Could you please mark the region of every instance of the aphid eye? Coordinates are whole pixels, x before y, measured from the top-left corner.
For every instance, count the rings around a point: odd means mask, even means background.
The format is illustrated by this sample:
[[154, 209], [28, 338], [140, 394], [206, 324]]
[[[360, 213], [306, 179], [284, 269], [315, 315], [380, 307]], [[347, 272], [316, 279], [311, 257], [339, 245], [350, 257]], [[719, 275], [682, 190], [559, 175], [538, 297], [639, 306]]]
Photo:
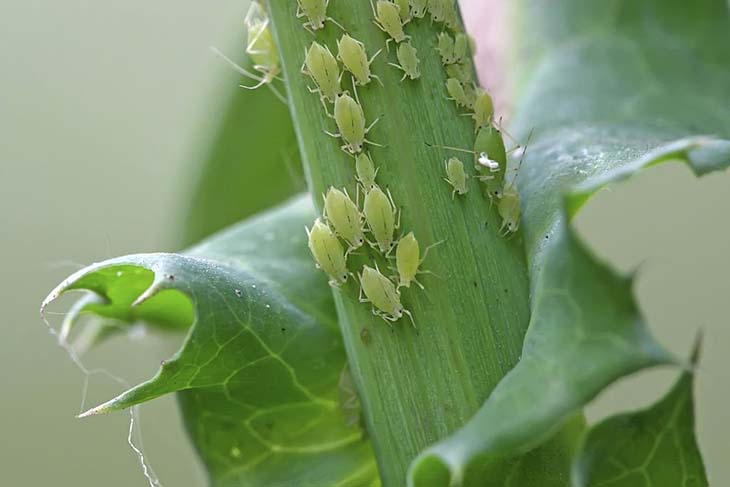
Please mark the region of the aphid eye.
[[346, 275], [345, 273], [342, 277], [343, 281], [347, 281], [348, 277], [347, 273]]

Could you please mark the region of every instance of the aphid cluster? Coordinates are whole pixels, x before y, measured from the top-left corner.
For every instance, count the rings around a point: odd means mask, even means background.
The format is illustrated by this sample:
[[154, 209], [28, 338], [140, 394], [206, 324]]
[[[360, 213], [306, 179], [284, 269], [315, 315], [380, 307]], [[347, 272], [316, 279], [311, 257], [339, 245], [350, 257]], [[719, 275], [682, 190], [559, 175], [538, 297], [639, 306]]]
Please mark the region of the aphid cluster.
[[[475, 48], [473, 40], [462, 29], [452, 0], [423, 0], [411, 2], [411, 15], [417, 17], [425, 15], [426, 11], [430, 14], [433, 21], [442, 23], [445, 29], [438, 33], [436, 47], [447, 77], [445, 85], [446, 98], [453, 101], [457, 109], [466, 111], [474, 121], [476, 139], [472, 149], [444, 148], [473, 154], [475, 174], [474, 178], [482, 182], [491, 202], [497, 202], [497, 210], [502, 220], [500, 231], [506, 235], [517, 231], [519, 227], [521, 207], [519, 196], [514, 185], [514, 177], [508, 182], [506, 177], [507, 155], [501, 128], [494, 118], [494, 107], [492, 98], [486, 90], [478, 86], [473, 74], [474, 70], [470, 59]], [[452, 157], [444, 162], [445, 180], [452, 189], [452, 197], [467, 194], [469, 177], [463, 163], [460, 159]]]
[[[400, 213], [389, 191], [381, 190], [376, 181], [378, 169], [364, 145], [383, 147], [367, 139], [367, 135], [378, 119], [368, 124], [356, 88], [367, 86], [374, 80], [383, 85], [380, 79], [372, 70], [372, 62], [381, 53], [382, 49], [369, 56], [366, 45], [345, 32], [336, 43], [336, 56], [328, 46], [314, 40], [305, 51], [301, 72], [312, 80], [310, 91], [318, 95], [325, 112], [335, 123], [338, 131], [325, 133], [342, 140], [341, 149], [354, 158], [357, 188], [355, 201], [345, 189], [330, 187], [325, 194], [323, 215], [307, 228], [308, 244], [317, 266], [328, 275], [330, 286], [337, 287], [344, 285], [353, 274], [348, 267], [352, 255], [369, 255], [373, 261], [359, 267], [360, 301], [371, 305], [372, 312], [389, 323], [396, 322], [405, 315], [414, 320], [402, 303], [400, 289], [414, 282], [422, 286], [416, 279], [422, 260], [418, 242], [412, 232], [399, 240]], [[404, 71], [403, 80], [420, 78], [419, 60], [403, 29], [412, 14], [408, 0], [380, 1], [372, 5], [374, 21], [389, 37], [385, 47], [392, 41], [397, 45], [396, 56], [399, 64], [389, 63]], [[298, 0], [298, 16], [307, 18], [304, 27], [311, 31], [319, 31], [327, 20], [340, 25], [327, 14], [328, 0]], [[378, 260], [385, 264], [395, 251], [396, 276], [390, 278], [380, 271]], [[345, 73], [350, 75], [352, 94], [342, 86]]]
[[[375, 171], [368, 154], [363, 154], [358, 157], [358, 194], [361, 188], [365, 193], [364, 202], [361, 209], [358, 202], [352, 200], [347, 191], [330, 187], [324, 197], [324, 217], [316, 219], [311, 229], [307, 227], [308, 245], [317, 266], [330, 277], [329, 284], [335, 288], [345, 284], [352, 275], [347, 265], [349, 256], [367, 243], [376, 254], [373, 265], [363, 265], [358, 275], [360, 290], [359, 301], [370, 304], [373, 314], [380, 317], [390, 324], [407, 315], [416, 328], [411, 313], [402, 305], [400, 288], [409, 286], [414, 281], [422, 290], [424, 286], [417, 280], [417, 274], [430, 273], [421, 269], [421, 265], [434, 244], [426, 248], [422, 257], [419, 243], [412, 231], [400, 239], [396, 237], [400, 224], [400, 214], [389, 191], [383, 191], [374, 181]], [[380, 271], [377, 259], [388, 260], [395, 248], [395, 276], [389, 277]]]

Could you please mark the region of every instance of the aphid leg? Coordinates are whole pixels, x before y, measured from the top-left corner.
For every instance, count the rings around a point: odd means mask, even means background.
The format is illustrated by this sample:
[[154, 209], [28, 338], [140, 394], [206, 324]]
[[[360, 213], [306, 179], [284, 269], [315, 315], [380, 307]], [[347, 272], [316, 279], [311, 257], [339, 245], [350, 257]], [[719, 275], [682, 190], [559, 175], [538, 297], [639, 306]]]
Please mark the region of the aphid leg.
[[372, 128], [374, 126], [379, 122], [380, 118], [379, 116], [378, 118], [377, 118], [365, 129], [364, 133], [367, 134]]
[[326, 19], [334, 24], [338, 27], [339, 27], [341, 31], [345, 32], [345, 28], [333, 18], [328, 16]]
[[371, 73], [371, 78], [376, 79], [381, 86], [382, 87], [384, 87], [384, 83], [382, 81], [379, 76], [376, 75]]
[[417, 334], [418, 334], [418, 329], [416, 325], [412, 315], [411, 312], [405, 309], [403, 309], [403, 313], [408, 316], [411, 321], [411, 323], [413, 327]]
[[[420, 261], [419, 266], [426, 258], [430, 250], [444, 243], [445, 243], [445, 239], [434, 243], [425, 248], [424, 251], [423, 255]], [[428, 271], [424, 271], [422, 272], [426, 272]]]
[[211, 45], [210, 49], [213, 53], [222, 59], [234, 69], [242, 75], [248, 78], [259, 82], [259, 84], [254, 87], [249, 89], [254, 89], [260, 86], [266, 82], [266, 79], [251, 73], [233, 61], [216, 48]]
[[324, 130], [324, 133], [334, 138], [338, 138], [342, 135], [341, 134], [337, 133], [332, 133], [326, 130]]

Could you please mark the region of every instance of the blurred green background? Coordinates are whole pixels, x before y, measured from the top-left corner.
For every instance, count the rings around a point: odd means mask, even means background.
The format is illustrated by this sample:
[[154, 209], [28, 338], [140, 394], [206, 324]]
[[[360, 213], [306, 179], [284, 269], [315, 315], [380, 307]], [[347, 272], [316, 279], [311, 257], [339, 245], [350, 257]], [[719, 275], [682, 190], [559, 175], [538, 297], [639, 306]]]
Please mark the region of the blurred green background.
[[[185, 238], [182, 221], [202, 158], [222, 119], [237, 76], [207, 51], [210, 44], [232, 53], [240, 49], [245, 1], [198, 2], [146, 1], [111, 2], [30, 0], [0, 0], [0, 212], [1, 306], [4, 316], [0, 348], [0, 427], [4, 440], [0, 446], [2, 485], [146, 486], [136, 457], [126, 443], [129, 416], [120, 414], [80, 421], [73, 418], [80, 408], [83, 376], [47, 332], [38, 315], [39, 302], [55, 284], [84, 264], [127, 253], [175, 249]], [[726, 304], [730, 289], [730, 228], [727, 224], [730, 173], [695, 180], [683, 166], [661, 166], [618, 188], [600, 193], [578, 217], [578, 227], [599, 253], [627, 272], [641, 265], [637, 289], [641, 305], [659, 338], [678, 354], [686, 355], [697, 328], [705, 330], [705, 351], [698, 377], [698, 424], [700, 440], [713, 485], [730, 484], [730, 466], [726, 460], [730, 436], [730, 363], [727, 352], [730, 339]], [[144, 406], [141, 415], [146, 455], [165, 486], [200, 486], [206, 478], [185, 438], [173, 397], [164, 397]], [[142, 339], [119, 338], [91, 352], [85, 359], [90, 366], [107, 368], [131, 382], [148, 377], [176, 348], [179, 338], [146, 337]], [[649, 403], [665, 390], [677, 371], [664, 370], [626, 381], [610, 389], [589, 408], [590, 418]], [[87, 406], [118, 393], [120, 386], [99, 375], [91, 380]], [[66, 299], [52, 310], [61, 313], [73, 301]], [[63, 316], [49, 315], [57, 325]]]

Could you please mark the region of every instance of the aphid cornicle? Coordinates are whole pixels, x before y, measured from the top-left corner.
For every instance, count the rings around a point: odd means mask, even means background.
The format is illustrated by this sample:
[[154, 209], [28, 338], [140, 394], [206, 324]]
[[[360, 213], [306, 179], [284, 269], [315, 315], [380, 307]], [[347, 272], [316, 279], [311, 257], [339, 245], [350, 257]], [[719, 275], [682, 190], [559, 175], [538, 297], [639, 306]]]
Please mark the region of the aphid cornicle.
[[375, 180], [377, 175], [378, 169], [376, 169], [371, 158], [367, 153], [364, 152], [357, 155], [355, 163], [356, 169], [357, 179], [366, 194], [375, 186], [376, 182]]
[[398, 45], [396, 54], [400, 64], [390, 63], [389, 64], [403, 71], [404, 74], [400, 81], [410, 78], [412, 80], [418, 79], [421, 75], [420, 69], [419, 65], [420, 61], [417, 56], [417, 50], [412, 46], [410, 42], [404, 42]]
[[465, 171], [462, 161], [457, 158], [450, 158], [445, 164], [446, 177], [444, 179], [453, 187], [452, 196], [452, 200], [456, 194], [462, 195], [466, 194], [468, 190], [467, 183], [468, 176]]
[[477, 91], [475, 100], [473, 106], [473, 118], [475, 122], [476, 130], [480, 129], [491, 124], [494, 117], [494, 107], [492, 99], [488, 92], [480, 88]]
[[455, 55], [455, 47], [454, 40], [447, 32], [443, 32], [438, 34], [438, 38], [437, 49], [441, 58], [443, 64], [448, 65], [452, 64], [456, 62]]
[[511, 183], [504, 187], [501, 198], [498, 203], [498, 212], [502, 219], [500, 230], [504, 236], [518, 231], [520, 222], [521, 210], [521, 204], [519, 195], [514, 185]]
[[340, 73], [337, 61], [329, 49], [315, 41], [313, 41], [310, 47], [305, 53], [305, 60], [301, 70], [302, 73], [310, 76], [316, 82], [317, 89], [310, 88], [310, 91], [317, 92], [327, 101], [334, 102], [342, 92], [340, 81]]
[[363, 217], [356, 204], [352, 200], [347, 193], [331, 186], [324, 197], [324, 217], [332, 226], [336, 235], [345, 240], [349, 245], [346, 254], [360, 247], [365, 243]]
[[367, 85], [373, 77], [378, 80], [382, 86], [382, 83], [377, 75], [371, 74], [370, 65], [375, 58], [379, 55], [382, 50], [377, 52], [370, 60], [368, 60], [364, 44], [345, 33], [337, 43], [338, 49], [338, 57], [342, 62], [346, 70], [353, 74], [354, 82], [358, 85]]
[[471, 102], [464, 87], [460, 81], [454, 78], [449, 78], [446, 83], [446, 88], [449, 95], [446, 99], [453, 100], [458, 107], [471, 108]]
[[346, 267], [346, 258], [344, 250], [339, 240], [327, 225], [317, 218], [314, 223], [311, 229], [306, 229], [308, 240], [308, 246], [314, 258], [318, 268], [322, 269], [330, 278], [329, 285], [336, 287], [347, 282], [349, 276], [349, 272]]
[[370, 231], [375, 239], [375, 244], [382, 253], [389, 254], [395, 245], [394, 236], [394, 232], [399, 226], [400, 213], [398, 216], [398, 221], [396, 221], [396, 210], [390, 194], [386, 195], [377, 185], [372, 190], [367, 193], [364, 201], [363, 212]]
[[388, 34], [389, 38], [386, 42], [386, 48], [392, 39], [396, 44], [400, 43], [410, 38], [410, 36], [406, 35], [403, 29], [403, 22], [400, 16], [400, 10], [397, 4], [387, 0], [378, 0], [374, 7], [371, 0], [371, 5], [373, 9], [374, 21], [375, 25]]
[[432, 272], [420, 270], [420, 266], [426, 258], [429, 251], [436, 246], [444, 242], [442, 241], [438, 242], [427, 247], [424, 252], [423, 257], [421, 257], [419, 244], [413, 233], [412, 231], [400, 239], [397, 245], [396, 254], [396, 267], [398, 274], [398, 288], [403, 287], [410, 287], [411, 282], [415, 282], [422, 290], [425, 287], [415, 278], [419, 274], [426, 274]]
[[326, 21], [330, 21], [339, 27], [344, 30], [342, 26], [327, 15], [326, 11], [330, 0], [297, 0], [297, 18], [306, 17], [308, 21], [303, 24], [303, 27], [311, 32], [318, 30], [324, 27]]
[[385, 276], [377, 268], [377, 264], [375, 269], [365, 265], [359, 277], [360, 283], [360, 292], [359, 301], [365, 303], [371, 303], [373, 314], [382, 318], [390, 325], [390, 322], [397, 322], [404, 314], [409, 317], [414, 328], [417, 328], [410, 312], [403, 307], [400, 294], [393, 282]]
[[379, 145], [366, 139], [366, 135], [379, 119], [377, 119], [368, 127], [365, 126], [365, 118], [363, 110], [360, 104], [347, 93], [341, 93], [336, 99], [334, 105], [334, 118], [339, 131], [337, 134], [326, 132], [329, 135], [335, 137], [341, 137], [345, 143], [341, 147], [341, 149], [353, 155], [360, 153], [364, 144], [366, 143], [377, 146]]

